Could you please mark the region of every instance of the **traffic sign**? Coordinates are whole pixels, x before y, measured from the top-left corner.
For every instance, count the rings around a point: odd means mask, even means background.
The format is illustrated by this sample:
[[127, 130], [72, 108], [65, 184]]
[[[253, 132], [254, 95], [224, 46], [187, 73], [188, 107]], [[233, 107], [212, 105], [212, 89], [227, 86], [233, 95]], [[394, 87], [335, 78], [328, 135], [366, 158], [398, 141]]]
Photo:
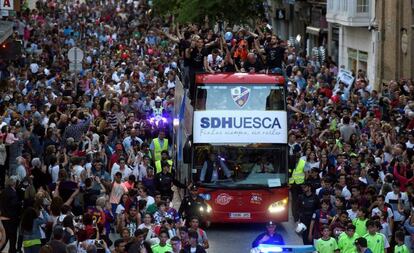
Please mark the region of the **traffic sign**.
[[73, 63], [73, 62], [69, 64], [69, 71], [74, 72], [76, 73], [81, 71], [82, 69], [82, 64], [80, 63]]
[[84, 55], [83, 51], [80, 48], [76, 47], [72, 47], [68, 52], [68, 58], [70, 62], [75, 63], [81, 63], [83, 59]]

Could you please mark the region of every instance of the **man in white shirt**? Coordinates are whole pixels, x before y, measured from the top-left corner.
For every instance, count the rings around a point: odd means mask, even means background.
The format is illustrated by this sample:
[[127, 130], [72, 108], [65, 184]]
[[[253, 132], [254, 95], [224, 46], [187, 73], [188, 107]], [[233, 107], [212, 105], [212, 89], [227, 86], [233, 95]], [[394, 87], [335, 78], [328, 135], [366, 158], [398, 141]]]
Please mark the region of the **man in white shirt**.
[[135, 130], [134, 128], [130, 130], [130, 135], [125, 138], [122, 143], [125, 150], [128, 151], [134, 146], [132, 145], [140, 145], [144, 142], [137, 136], [136, 128]]
[[212, 73], [219, 71], [219, 69], [222, 65], [223, 61], [223, 59], [219, 54], [219, 50], [217, 49], [213, 49], [211, 54], [208, 55], [206, 59], [205, 66], [206, 70]]
[[347, 200], [349, 200], [350, 199], [352, 195], [348, 188], [347, 189], [346, 180], [346, 175], [341, 175], [338, 182], [339, 184], [342, 188], [342, 194], [341, 192], [342, 197], [343, 197]]
[[129, 177], [132, 173], [132, 171], [126, 163], [125, 157], [120, 157], [119, 160], [119, 165], [118, 163], [114, 163], [111, 170], [111, 180], [114, 180], [114, 177], [117, 172], [123, 173], [122, 174], [122, 181], [127, 181]]
[[80, 182], [82, 174], [83, 173], [85, 169], [81, 164], [81, 160], [80, 158], [76, 158], [73, 162], [74, 166], [72, 168], [72, 176], [79, 182]]
[[387, 218], [387, 223], [392, 225], [393, 223], [393, 217], [394, 215], [392, 210], [391, 207], [387, 206], [385, 203], [385, 198], [383, 195], [379, 195], [376, 199], [377, 205], [376, 207], [372, 209], [371, 216], [377, 216], [381, 217], [383, 212], [386, 212], [388, 217]]
[[405, 144], [407, 149], [413, 150], [414, 148], [414, 133], [412, 132], [411, 131], [408, 135], [408, 140]]
[[147, 169], [150, 165], [150, 160], [149, 156], [145, 155], [143, 158], [142, 162], [140, 164], [136, 165], [132, 173], [137, 179], [137, 180], [142, 181], [143, 178], [147, 176]]
[[[403, 212], [400, 212], [399, 208], [399, 204], [405, 209], [409, 209], [410, 205], [407, 193], [405, 192], [401, 192], [400, 189], [400, 183], [398, 182], [394, 182], [393, 185], [393, 191], [387, 193], [386, 197], [385, 198], [385, 203], [387, 203], [391, 205], [393, 211], [394, 221], [396, 223], [400, 223], [404, 221], [405, 220], [405, 216]], [[399, 227], [397, 225], [397, 224], [395, 226]]]

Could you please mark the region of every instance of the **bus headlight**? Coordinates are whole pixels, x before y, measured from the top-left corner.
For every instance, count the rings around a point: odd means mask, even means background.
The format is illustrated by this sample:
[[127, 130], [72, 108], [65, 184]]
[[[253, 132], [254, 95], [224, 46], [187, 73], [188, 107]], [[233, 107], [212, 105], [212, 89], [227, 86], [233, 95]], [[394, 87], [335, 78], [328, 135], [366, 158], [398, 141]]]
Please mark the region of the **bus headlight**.
[[206, 212], [207, 213], [211, 213], [212, 209], [210, 205], [208, 204], [206, 204], [206, 208], [202, 207], [199, 208], [199, 210], [201, 213]]
[[277, 213], [281, 212], [285, 210], [288, 203], [288, 198], [285, 198], [285, 199], [278, 201], [277, 201], [273, 203], [268, 207], [268, 211], [271, 213]]
[[207, 205], [207, 208], [206, 209], [207, 213], [211, 213], [212, 211], [212, 209], [210, 205], [209, 204], [205, 204]]

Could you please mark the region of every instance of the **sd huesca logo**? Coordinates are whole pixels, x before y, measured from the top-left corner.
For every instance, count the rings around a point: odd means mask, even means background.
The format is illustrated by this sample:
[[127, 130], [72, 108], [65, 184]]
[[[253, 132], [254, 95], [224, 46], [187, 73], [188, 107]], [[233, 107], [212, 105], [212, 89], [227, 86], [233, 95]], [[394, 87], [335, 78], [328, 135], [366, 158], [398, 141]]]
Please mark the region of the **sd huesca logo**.
[[250, 91], [250, 89], [242, 86], [241, 86], [231, 89], [231, 95], [234, 102], [241, 108], [246, 105], [249, 99]]

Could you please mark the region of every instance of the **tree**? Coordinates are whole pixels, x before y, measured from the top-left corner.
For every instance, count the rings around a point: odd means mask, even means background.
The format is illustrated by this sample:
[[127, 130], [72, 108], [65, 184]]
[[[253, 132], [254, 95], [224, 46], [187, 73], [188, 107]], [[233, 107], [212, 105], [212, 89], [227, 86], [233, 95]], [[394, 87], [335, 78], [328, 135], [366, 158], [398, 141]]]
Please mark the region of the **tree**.
[[197, 23], [202, 23], [205, 16], [208, 16], [209, 20], [215, 22], [219, 20], [227, 21], [231, 24], [240, 24], [247, 23], [253, 19], [256, 19], [263, 16], [264, 12], [263, 4], [263, 0], [187, 0], [154, 0], [153, 4], [155, 12], [161, 15], [165, 15], [170, 14], [174, 15], [179, 23], [184, 23], [188, 22]]

